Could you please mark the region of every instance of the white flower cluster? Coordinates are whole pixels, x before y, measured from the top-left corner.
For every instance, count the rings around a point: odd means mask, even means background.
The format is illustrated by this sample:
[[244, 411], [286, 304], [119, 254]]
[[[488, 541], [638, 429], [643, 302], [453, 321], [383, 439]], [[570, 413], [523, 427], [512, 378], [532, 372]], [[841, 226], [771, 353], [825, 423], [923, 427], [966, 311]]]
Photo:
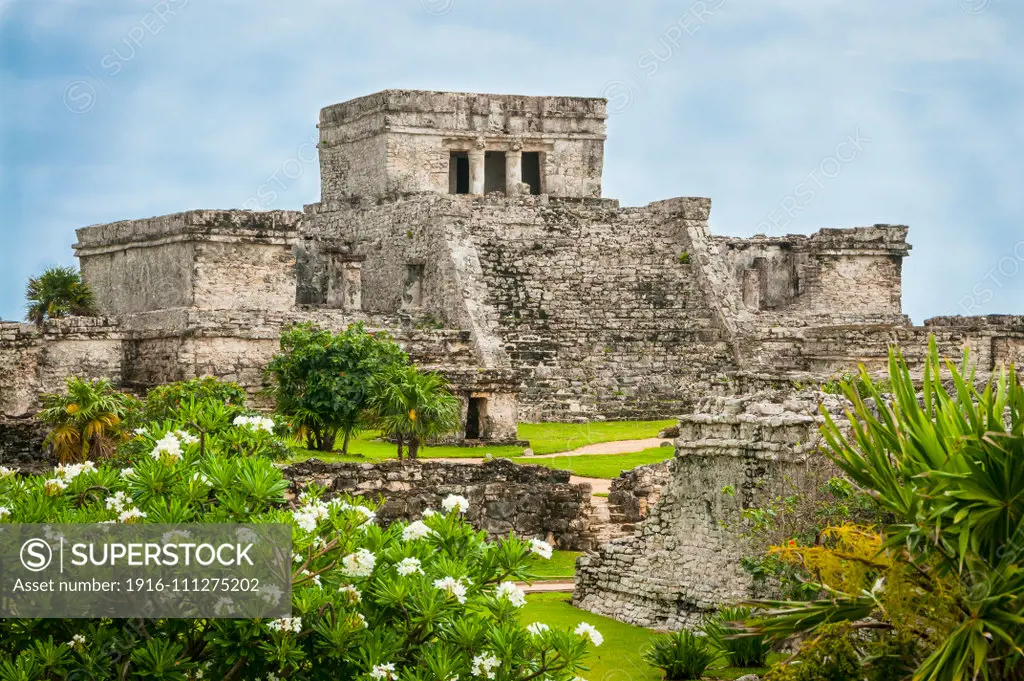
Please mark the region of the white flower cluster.
[[349, 604], [355, 604], [361, 602], [361, 593], [357, 588], [351, 585], [343, 585], [338, 588], [339, 592], [344, 594]]
[[353, 577], [368, 577], [372, 572], [376, 563], [376, 559], [372, 552], [364, 548], [359, 549], [355, 552], [346, 556], [342, 560], [342, 571], [346, 576]]
[[459, 513], [465, 513], [469, 508], [469, 503], [467, 499], [461, 495], [449, 494], [442, 502], [442, 507], [446, 512], [451, 513], [453, 510]]
[[594, 646], [600, 646], [603, 642], [603, 636], [590, 624], [585, 622], [581, 622], [574, 631], [575, 634], [585, 638], [588, 638]]
[[403, 527], [402, 536], [403, 541], [413, 541], [426, 538], [434, 532], [423, 522], [418, 520], [411, 523], [404, 528]]
[[392, 663], [375, 665], [370, 672], [370, 676], [377, 681], [394, 679], [395, 667], [396, 666]]
[[467, 584], [463, 583], [463, 578], [454, 578], [449, 576], [434, 581], [433, 585], [437, 588], [445, 592], [450, 596], [455, 597], [460, 604], [466, 603]]
[[271, 621], [267, 625], [270, 630], [283, 632], [300, 633], [302, 629], [302, 621], [301, 617], [297, 617], [293, 618], [282, 618]]
[[368, 628], [368, 624], [365, 616], [361, 613], [355, 613], [352, 617], [353, 621], [358, 623], [358, 628]]
[[272, 434], [274, 431], [274, 421], [270, 418], [259, 416], [237, 416], [233, 421], [233, 425], [248, 428], [252, 430], [263, 430]]
[[506, 600], [515, 607], [518, 608], [525, 606], [526, 602], [525, 592], [514, 583], [507, 581], [501, 583], [497, 589], [496, 594], [498, 598]]
[[146, 518], [147, 514], [136, 508], [129, 508], [120, 513], [118, 517], [118, 520], [123, 523], [129, 523], [136, 519]]
[[5, 466], [0, 466], [0, 479], [10, 476], [14, 475], [17, 471], [16, 469], [9, 468]]
[[67, 645], [72, 648], [84, 648], [86, 641], [86, 637], [80, 634], [76, 634], [72, 636], [72, 640], [68, 641]]
[[118, 491], [112, 496], [107, 497], [105, 500], [105, 506], [107, 510], [113, 510], [119, 513], [126, 509], [125, 508], [130, 506], [133, 502], [132, 498], [122, 491]]
[[260, 598], [271, 605], [279, 603], [281, 598], [283, 595], [283, 591], [275, 585], [270, 585], [260, 588]]
[[421, 565], [421, 561], [415, 558], [411, 557], [410, 558], [406, 558], [399, 562], [396, 569], [399, 575], [404, 576], [415, 574], [424, 574]]
[[60, 465], [54, 468], [54, 472], [55, 476], [69, 482], [79, 475], [85, 473], [96, 472], [96, 467], [93, 461], [89, 461], [79, 464], [74, 464]]
[[46, 480], [44, 483], [44, 488], [47, 493], [55, 493], [65, 489], [69, 484], [60, 478], [52, 478]]
[[181, 440], [172, 432], [168, 432], [164, 437], [157, 441], [154, 449], [150, 452], [150, 456], [159, 462], [163, 456], [170, 462], [180, 459], [182, 455], [181, 448]]
[[3, 506], [0, 506], [0, 519], [2, 519], [11, 515], [11, 511], [7, 507]]
[[549, 625], [541, 622], [535, 622], [530, 624], [526, 627], [527, 631], [533, 636], [538, 636], [550, 629]]
[[500, 667], [501, 662], [496, 656], [488, 654], [481, 654], [474, 657], [471, 671], [474, 676], [484, 676], [488, 679], [495, 679], [496, 674], [494, 670]]
[[293, 512], [293, 520], [298, 527], [309, 533], [315, 532], [319, 521], [327, 518], [329, 514], [329, 510], [328, 506], [318, 499], [304, 498], [308, 500], [306, 504]]
[[544, 559], [548, 559], [552, 558], [553, 548], [551, 545], [544, 541], [536, 539], [530, 539], [530, 551]]
[[173, 431], [174, 435], [178, 438], [181, 443], [188, 445], [195, 444], [199, 442], [199, 437], [196, 436], [186, 431], [181, 430]]
[[134, 469], [131, 467], [125, 467], [120, 470], [120, 477], [124, 479], [131, 478], [134, 474]]

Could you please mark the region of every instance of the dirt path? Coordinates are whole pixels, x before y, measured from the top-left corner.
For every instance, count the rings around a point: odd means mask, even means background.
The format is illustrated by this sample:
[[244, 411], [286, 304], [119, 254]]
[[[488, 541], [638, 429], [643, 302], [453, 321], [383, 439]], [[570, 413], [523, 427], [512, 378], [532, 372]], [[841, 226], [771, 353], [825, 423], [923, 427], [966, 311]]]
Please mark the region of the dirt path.
[[[513, 459], [518, 463], [527, 463], [535, 459], [550, 459], [569, 456], [600, 455], [613, 455], [638, 452], [651, 448], [659, 447], [664, 442], [674, 442], [670, 439], [654, 437], [645, 439], [613, 441], [593, 444], [562, 452], [530, 456], [520, 456]], [[474, 457], [475, 458], [444, 458], [445, 461], [464, 463], [482, 463], [486, 459]]]
[[537, 581], [532, 584], [520, 583], [517, 585], [527, 593], [564, 592], [574, 592], [574, 582], [571, 580], [551, 580], [549, 581]]

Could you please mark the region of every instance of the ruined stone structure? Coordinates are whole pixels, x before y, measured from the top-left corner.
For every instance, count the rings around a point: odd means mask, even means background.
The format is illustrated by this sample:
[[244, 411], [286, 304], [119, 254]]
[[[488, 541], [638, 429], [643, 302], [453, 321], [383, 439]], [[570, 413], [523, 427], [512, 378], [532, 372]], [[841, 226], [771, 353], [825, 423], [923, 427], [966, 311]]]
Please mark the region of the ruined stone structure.
[[[514, 441], [517, 421], [684, 417], [675, 460], [668, 466], [625, 476], [612, 489], [617, 524], [637, 524], [633, 535], [612, 541], [582, 564], [576, 601], [589, 609], [650, 626], [683, 626], [717, 603], [748, 593], [750, 582], [738, 570], [736, 540], [721, 524], [803, 462], [815, 426], [812, 414], [781, 407], [749, 410], [742, 396], [817, 382], [862, 363], [879, 370], [895, 343], [916, 366], [932, 333], [944, 354], [956, 357], [968, 346], [980, 374], [1012, 361], [1024, 364], [1024, 317], [936, 318], [914, 327], [901, 311], [901, 273], [908, 227], [891, 225], [821, 230], [810, 236], [732, 238], [709, 233], [710, 199], [683, 196], [629, 208], [601, 195], [607, 102], [596, 98], [518, 96], [388, 90], [322, 109], [319, 122], [321, 199], [299, 211], [200, 210], [81, 228], [75, 250], [104, 316], [49, 321], [41, 327], [0, 322], [0, 464], [32, 455], [39, 392], [61, 390], [66, 376], [107, 377], [128, 390], [209, 374], [238, 382], [256, 395], [284, 325], [307, 320], [338, 330], [354, 322], [392, 333], [418, 364], [445, 372], [463, 402], [463, 441]], [[511, 503], [516, 521], [486, 512], [479, 521], [495, 531], [551, 532], [565, 546], [578, 531], [559, 530], [573, 513], [586, 515], [573, 496], [560, 509], [534, 513], [513, 498], [532, 483], [572, 496], [556, 476], [492, 488], [463, 468], [461, 483], [425, 467], [418, 478], [357, 468], [363, 483], [338, 468], [335, 489], [380, 490], [407, 515], [428, 501], [426, 487], [461, 485], [497, 508]], [[719, 492], [727, 483], [741, 490], [734, 499]], [[711, 413], [691, 413], [701, 399]]]
[[14, 368], [1, 379], [0, 417], [17, 418], [32, 412], [38, 391], [57, 389], [64, 374], [108, 375], [130, 389], [207, 373], [236, 380], [256, 392], [282, 324], [309, 319], [337, 329], [355, 321], [393, 332], [419, 362], [446, 371], [464, 401], [466, 440], [514, 440], [516, 421], [671, 416], [687, 412], [699, 395], [729, 392], [738, 375], [844, 369], [866, 356], [883, 356], [890, 340], [917, 341], [926, 331], [909, 326], [900, 309], [900, 265], [908, 250], [905, 227], [883, 225], [799, 236], [741, 239], [711, 236], [706, 225], [712, 206], [707, 198], [675, 198], [629, 209], [600, 196], [606, 112], [604, 99], [386, 91], [322, 109], [319, 122], [322, 199], [301, 212], [197, 211], [78, 229], [77, 255], [100, 304], [104, 320], [50, 323], [40, 331], [5, 324], [0, 347], [0, 362]]

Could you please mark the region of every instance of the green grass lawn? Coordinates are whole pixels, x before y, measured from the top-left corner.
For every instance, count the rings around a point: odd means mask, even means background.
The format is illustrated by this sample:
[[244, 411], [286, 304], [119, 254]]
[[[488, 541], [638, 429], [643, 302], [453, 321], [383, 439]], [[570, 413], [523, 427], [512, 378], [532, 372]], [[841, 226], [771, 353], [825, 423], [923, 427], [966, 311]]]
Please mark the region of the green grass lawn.
[[[648, 646], [650, 639], [656, 632], [577, 609], [572, 606], [570, 596], [563, 593], [539, 593], [527, 595], [527, 603], [520, 616], [524, 624], [540, 621], [554, 628], [573, 629], [581, 622], [589, 622], [604, 636], [604, 643], [599, 647], [590, 646], [590, 654], [585, 662], [591, 670], [581, 675], [592, 681], [657, 681], [662, 678], [661, 671], [649, 666], [643, 660], [640, 652]], [[747, 674], [763, 674], [764, 669], [720, 668], [708, 670], [706, 678], [717, 679], [734, 679]], [[770, 660], [778, 659], [779, 655], [773, 655]]]
[[529, 570], [541, 580], [561, 580], [572, 579], [575, 573], [575, 563], [577, 558], [582, 555], [582, 552], [564, 551], [554, 551], [551, 559], [545, 559], [535, 556], [529, 556]]
[[571, 471], [575, 475], [583, 477], [612, 479], [618, 477], [622, 471], [631, 469], [641, 465], [660, 462], [672, 458], [674, 454], [674, 447], [654, 447], [636, 453], [613, 455], [592, 455], [557, 457], [552, 459], [522, 458], [516, 461], [521, 464], [531, 464]]
[[[589, 424], [561, 423], [519, 424], [518, 438], [531, 441], [531, 446], [537, 454], [565, 451], [588, 444], [618, 440], [639, 439], [656, 436], [660, 430], [676, 421], [624, 421], [620, 422], [600, 422]], [[364, 462], [370, 463], [395, 458], [397, 446], [379, 439], [376, 431], [364, 431], [349, 442], [349, 456], [342, 457], [337, 453], [315, 452], [298, 446], [293, 461], [317, 458], [325, 461]], [[497, 458], [509, 458], [521, 456], [524, 447], [505, 445], [489, 445], [477, 447], [464, 447], [448, 445], [426, 446], [420, 452], [421, 458], [482, 458], [488, 453]], [[340, 437], [336, 449], [341, 447]]]
[[585, 445], [611, 441], [640, 439], [656, 437], [659, 431], [669, 426], [675, 425], [677, 421], [673, 419], [658, 421], [605, 421], [586, 423], [520, 423], [518, 429], [519, 439], [530, 441], [535, 454], [546, 454], [572, 450]]

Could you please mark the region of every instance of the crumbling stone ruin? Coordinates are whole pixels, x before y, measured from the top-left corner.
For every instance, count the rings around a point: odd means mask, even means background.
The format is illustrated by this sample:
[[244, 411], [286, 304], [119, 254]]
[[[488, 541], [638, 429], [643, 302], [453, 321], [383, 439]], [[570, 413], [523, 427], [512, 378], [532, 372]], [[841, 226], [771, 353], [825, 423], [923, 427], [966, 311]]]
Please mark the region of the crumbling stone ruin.
[[946, 356], [958, 357], [967, 346], [981, 374], [1007, 362], [1024, 363], [1024, 317], [938, 317], [915, 327], [901, 311], [901, 264], [909, 252], [906, 226], [887, 225], [821, 230], [809, 236], [734, 238], [710, 234], [708, 198], [678, 197], [630, 208], [601, 195], [607, 112], [605, 99], [389, 90], [321, 109], [319, 123], [321, 199], [300, 211], [199, 210], [79, 228], [75, 248], [85, 281], [95, 290], [102, 317], [51, 320], [41, 327], [0, 322], [0, 463], [33, 453], [26, 440], [41, 392], [61, 390], [66, 376], [107, 377], [131, 391], [207, 374], [238, 382], [256, 395], [283, 325], [306, 320], [339, 330], [356, 321], [393, 334], [418, 364], [445, 372], [463, 402], [462, 441], [514, 441], [517, 421], [684, 417], [677, 451], [659, 501], [646, 476], [619, 483], [621, 523], [639, 522], [635, 535], [611, 542], [580, 571], [578, 603], [636, 623], [681, 626], [702, 610], [747, 589], [729, 540], [715, 522], [748, 498], [724, 501], [716, 491], [727, 482], [773, 478], [801, 456], [814, 420], [811, 415], [694, 413], [695, 404], [711, 396], [726, 400], [822, 380], [863, 363], [870, 369], [883, 369], [890, 345], [898, 343], [912, 364], [919, 364], [931, 333]]

